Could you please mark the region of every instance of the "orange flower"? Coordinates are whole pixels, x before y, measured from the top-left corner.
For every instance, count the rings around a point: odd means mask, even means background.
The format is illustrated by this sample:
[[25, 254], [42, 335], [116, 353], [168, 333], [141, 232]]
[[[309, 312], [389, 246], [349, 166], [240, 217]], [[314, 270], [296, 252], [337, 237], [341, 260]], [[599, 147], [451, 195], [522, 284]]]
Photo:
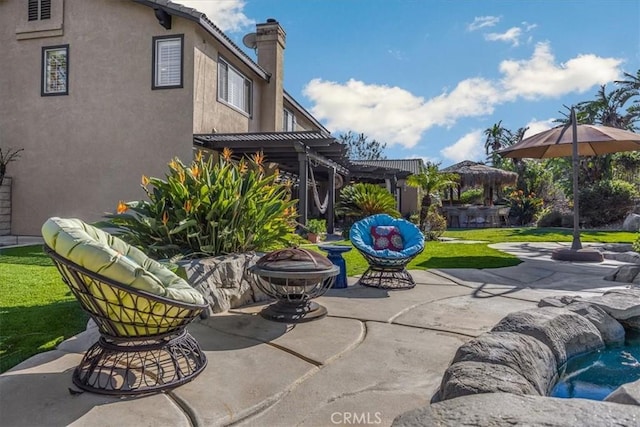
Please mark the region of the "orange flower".
[[142, 175], [141, 181], [142, 185], [146, 187], [149, 183], [149, 178], [144, 175]]
[[262, 151], [258, 152], [256, 152], [252, 157], [253, 161], [257, 164], [255, 165], [261, 166], [263, 165], [265, 157]]
[[244, 159], [241, 159], [241, 161], [239, 163], [238, 169], [241, 174], [244, 174], [248, 169], [248, 167]]
[[202, 150], [198, 150], [198, 153], [197, 151], [195, 159], [198, 163], [199, 162], [202, 160], [204, 154]]
[[128, 206], [127, 205], [124, 201], [120, 200], [117, 207], [117, 213], [120, 214], [121, 214], [127, 211], [128, 210]]
[[166, 226], [169, 220], [169, 216], [167, 211], [165, 211], [163, 212], [162, 221], [163, 225]]
[[196, 179], [198, 178], [200, 174], [200, 170], [198, 165], [196, 164], [194, 164], [191, 168], [190, 170], [192, 174]]
[[232, 150], [227, 147], [226, 147], [223, 149], [222, 156], [225, 161], [230, 161], [231, 159], [232, 154]]
[[174, 159], [168, 164], [171, 169], [176, 170], [176, 171], [180, 169], [180, 166], [178, 162]]
[[191, 200], [187, 200], [184, 205], [184, 209], [187, 213], [191, 213], [190, 212], [192, 208], [192, 205]]
[[178, 171], [178, 176], [179, 182], [183, 184], [185, 181], [185, 173], [182, 169]]

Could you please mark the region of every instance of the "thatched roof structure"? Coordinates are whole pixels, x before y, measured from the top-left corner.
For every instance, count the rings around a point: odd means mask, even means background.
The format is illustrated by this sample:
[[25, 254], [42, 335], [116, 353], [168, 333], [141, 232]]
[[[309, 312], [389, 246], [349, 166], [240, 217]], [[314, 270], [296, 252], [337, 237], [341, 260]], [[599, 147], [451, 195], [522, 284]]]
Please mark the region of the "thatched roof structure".
[[467, 160], [442, 169], [441, 172], [454, 173], [460, 175], [460, 183], [462, 187], [488, 186], [493, 187], [503, 185], [515, 185], [518, 177], [517, 173], [495, 168], [479, 163]]

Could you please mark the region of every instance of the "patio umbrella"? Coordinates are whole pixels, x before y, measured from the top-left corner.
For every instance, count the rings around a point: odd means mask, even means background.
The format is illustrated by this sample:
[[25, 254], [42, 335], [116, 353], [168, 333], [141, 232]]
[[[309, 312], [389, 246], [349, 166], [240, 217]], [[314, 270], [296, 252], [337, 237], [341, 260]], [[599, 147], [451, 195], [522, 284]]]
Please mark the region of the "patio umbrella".
[[554, 251], [555, 259], [593, 261], [602, 261], [601, 253], [586, 254], [577, 253], [582, 249], [579, 228], [578, 165], [578, 156], [593, 156], [625, 151], [631, 151], [640, 150], [640, 134], [612, 127], [588, 125], [578, 125], [574, 108], [571, 108], [570, 123], [536, 134], [498, 152], [501, 156], [513, 158], [547, 158], [572, 156], [574, 207], [574, 218], [573, 241], [571, 251]]

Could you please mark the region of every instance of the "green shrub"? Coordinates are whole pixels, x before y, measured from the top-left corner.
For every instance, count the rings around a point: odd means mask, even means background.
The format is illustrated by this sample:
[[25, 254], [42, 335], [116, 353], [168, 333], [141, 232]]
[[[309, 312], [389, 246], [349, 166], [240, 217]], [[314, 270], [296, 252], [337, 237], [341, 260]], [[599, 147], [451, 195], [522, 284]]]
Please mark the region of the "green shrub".
[[537, 227], [545, 228], [546, 227], [562, 227], [563, 216], [563, 212], [556, 210], [548, 209], [543, 209], [538, 213], [538, 218], [536, 223]]
[[460, 202], [464, 204], [483, 204], [483, 198], [484, 194], [483, 189], [470, 189], [465, 191], [460, 194]]
[[446, 223], [446, 218], [442, 215], [436, 210], [432, 208], [427, 216], [427, 220], [425, 224], [425, 229], [423, 232], [425, 236], [425, 239], [429, 241], [436, 240], [443, 235], [447, 228]]
[[350, 218], [352, 222], [356, 221], [374, 214], [385, 213], [397, 218], [401, 216], [396, 207], [396, 201], [393, 195], [387, 189], [377, 185], [368, 183], [359, 183], [344, 187], [341, 191], [339, 202], [336, 207], [337, 213]]
[[317, 234], [325, 233], [327, 229], [326, 220], [322, 219], [310, 219], [307, 224], [306, 227], [307, 230], [312, 233]]
[[205, 159], [200, 151], [189, 167], [174, 158], [169, 164], [169, 172], [164, 179], [142, 177], [142, 186], [149, 200], [119, 203], [117, 213], [106, 216], [109, 220], [102, 224], [122, 231], [122, 238], [157, 258], [184, 257], [193, 258], [267, 249], [277, 245], [285, 245], [295, 226], [295, 200], [290, 199], [290, 183], [277, 183], [277, 173], [267, 174], [263, 165], [263, 155], [259, 153], [236, 162], [231, 161], [231, 151], [226, 149], [216, 162], [212, 157]]
[[508, 198], [508, 203], [510, 207], [510, 217], [513, 218], [518, 225], [523, 225], [530, 224], [538, 213], [543, 207], [543, 200], [537, 197], [532, 193], [526, 196], [522, 190], [518, 190], [511, 193]]
[[617, 180], [603, 180], [591, 186], [585, 187], [580, 190], [580, 210], [581, 220], [586, 225], [591, 227], [604, 225], [623, 220], [628, 213], [634, 207], [634, 199], [637, 195], [637, 191], [632, 184], [625, 181]]

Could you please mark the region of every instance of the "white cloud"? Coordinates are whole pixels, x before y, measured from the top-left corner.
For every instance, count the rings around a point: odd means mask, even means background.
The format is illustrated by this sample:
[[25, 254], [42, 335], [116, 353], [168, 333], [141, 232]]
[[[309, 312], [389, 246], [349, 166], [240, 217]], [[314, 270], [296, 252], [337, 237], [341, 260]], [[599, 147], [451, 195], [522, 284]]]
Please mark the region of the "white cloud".
[[242, 31], [256, 22], [247, 17], [242, 11], [245, 5], [245, 0], [173, 0], [173, 2], [182, 4], [185, 6], [193, 8], [203, 13], [223, 31], [228, 32]]
[[452, 145], [444, 148], [440, 152], [443, 157], [455, 163], [467, 160], [484, 160], [485, 156], [483, 134], [483, 130], [476, 130], [465, 135]]
[[485, 40], [492, 41], [501, 41], [509, 43], [513, 46], [518, 46], [520, 42], [519, 43], [519, 39], [522, 33], [522, 29], [518, 27], [513, 27], [502, 33], [489, 33], [484, 35]]
[[593, 55], [581, 55], [571, 59], [564, 64], [557, 65], [548, 44], [537, 44], [531, 58], [523, 60], [505, 60], [500, 65], [501, 78], [495, 79], [471, 78], [460, 81], [452, 91], [443, 93], [430, 99], [425, 99], [399, 87], [369, 84], [353, 79], [343, 83], [314, 79], [305, 86], [303, 93], [312, 103], [311, 113], [325, 124], [332, 132], [349, 131], [363, 132], [370, 137], [390, 145], [399, 144], [410, 149], [419, 142], [424, 132], [434, 126], [453, 126], [460, 118], [490, 115], [497, 105], [522, 99], [556, 98], [574, 92], [583, 92], [595, 86], [620, 78], [622, 61], [614, 58], [604, 58]]
[[596, 85], [604, 84], [620, 78], [621, 74], [620, 67], [622, 60], [614, 58], [604, 58], [591, 54], [579, 55], [563, 64], [557, 65], [548, 43], [538, 43], [531, 58], [527, 60], [506, 60], [501, 62], [499, 69], [504, 76], [502, 82], [508, 99], [514, 99], [520, 97], [527, 99], [535, 99], [543, 97], [555, 98], [570, 93], [583, 93]]
[[500, 17], [492, 16], [482, 16], [480, 17], [475, 17], [473, 22], [467, 25], [468, 31], [475, 31], [482, 28], [495, 26], [500, 20]]
[[525, 127], [528, 127], [528, 130], [525, 132], [524, 137], [525, 138], [529, 137], [557, 126], [558, 124], [553, 121], [556, 119], [550, 118], [550, 119], [539, 121], [535, 120], [535, 119], [528, 123]]

